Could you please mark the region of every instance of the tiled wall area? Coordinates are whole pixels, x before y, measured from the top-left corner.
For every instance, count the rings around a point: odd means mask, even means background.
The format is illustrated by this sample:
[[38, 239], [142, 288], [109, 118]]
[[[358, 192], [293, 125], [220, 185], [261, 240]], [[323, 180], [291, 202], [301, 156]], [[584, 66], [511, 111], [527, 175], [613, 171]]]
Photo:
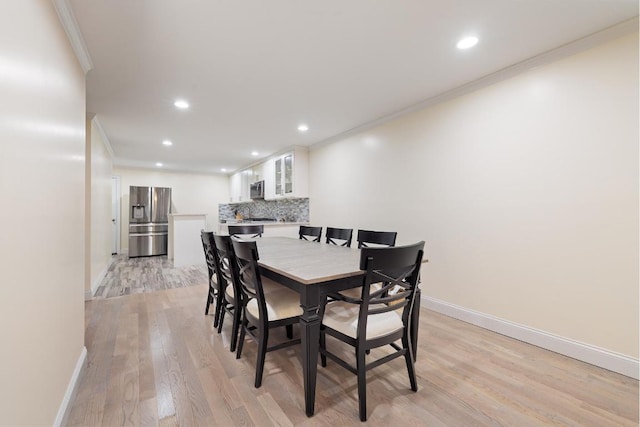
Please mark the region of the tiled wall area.
[[256, 200], [252, 202], [228, 204], [219, 204], [218, 207], [219, 218], [221, 222], [235, 218], [236, 213], [240, 214], [245, 218], [272, 218], [279, 221], [292, 222], [309, 222], [309, 198], [294, 198], [296, 199], [266, 200]]

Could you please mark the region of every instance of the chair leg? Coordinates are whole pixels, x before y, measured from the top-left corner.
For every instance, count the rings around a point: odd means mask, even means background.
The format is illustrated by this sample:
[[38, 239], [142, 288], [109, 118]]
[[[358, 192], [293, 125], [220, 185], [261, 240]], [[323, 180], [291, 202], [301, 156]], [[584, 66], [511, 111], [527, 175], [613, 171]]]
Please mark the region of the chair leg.
[[293, 325], [287, 325], [285, 326], [286, 330], [286, 335], [288, 339], [292, 339], [293, 337]]
[[414, 362], [414, 357], [412, 349], [409, 344], [409, 338], [405, 335], [402, 339], [404, 348], [406, 349], [405, 358], [408, 373], [411, 387], [411, 390], [415, 392], [418, 390]]
[[218, 328], [217, 332], [220, 334], [223, 327], [223, 323], [225, 315], [225, 311], [224, 304], [225, 304], [223, 301], [223, 307], [222, 305], [221, 310], [218, 321]]
[[208, 292], [207, 296], [207, 300], [205, 310], [205, 315], [208, 315], [209, 313], [209, 308], [212, 301], [211, 291], [211, 287], [210, 286]]
[[214, 328], [217, 328], [219, 325], [222, 309], [222, 299], [219, 293], [216, 297], [215, 315], [214, 320]]
[[364, 422], [367, 420], [366, 390], [366, 371], [365, 352], [361, 349], [357, 349], [357, 359], [356, 364], [357, 374], [358, 388], [359, 410], [360, 420]]
[[263, 373], [266, 354], [267, 349], [268, 335], [268, 328], [261, 328], [258, 344], [258, 350], [256, 367], [255, 388], [261, 387]]
[[237, 307], [234, 309], [233, 318], [232, 333], [231, 338], [230, 351], [233, 352], [236, 350], [236, 346], [238, 338], [238, 330], [240, 326], [241, 319], [241, 315], [242, 311]]
[[241, 323], [239, 340], [237, 346], [236, 359], [240, 359], [245, 339], [246, 328], [248, 327], [248, 321], [243, 317]]

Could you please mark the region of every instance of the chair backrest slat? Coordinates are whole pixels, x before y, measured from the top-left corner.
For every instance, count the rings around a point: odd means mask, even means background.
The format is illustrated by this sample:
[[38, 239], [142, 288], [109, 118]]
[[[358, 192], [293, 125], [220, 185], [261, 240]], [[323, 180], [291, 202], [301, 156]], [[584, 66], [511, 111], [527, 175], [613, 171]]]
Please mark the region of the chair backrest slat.
[[311, 241], [316, 242], [320, 242], [321, 238], [322, 231], [322, 227], [318, 227], [304, 226], [301, 225], [299, 229], [299, 239]]
[[[342, 246], [351, 247], [353, 229], [335, 228], [331, 227], [327, 227], [326, 234], [326, 244], [332, 244]], [[342, 240], [342, 243], [338, 242], [338, 240]]]
[[358, 248], [369, 247], [378, 247], [382, 246], [391, 247], [395, 246], [397, 232], [376, 231], [368, 230], [358, 230], [357, 240], [358, 242]]
[[261, 237], [264, 232], [264, 225], [260, 224], [240, 224], [238, 225], [228, 225], [229, 235], [236, 238], [241, 239], [252, 239], [256, 238]]

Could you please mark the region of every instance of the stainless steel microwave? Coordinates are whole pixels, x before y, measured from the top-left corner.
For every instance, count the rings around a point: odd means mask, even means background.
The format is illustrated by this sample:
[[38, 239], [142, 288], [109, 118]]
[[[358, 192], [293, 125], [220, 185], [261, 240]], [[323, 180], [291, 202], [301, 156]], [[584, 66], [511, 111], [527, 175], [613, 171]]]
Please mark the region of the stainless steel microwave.
[[253, 199], [264, 199], [264, 180], [260, 181], [258, 181], [251, 184], [250, 187], [250, 198]]

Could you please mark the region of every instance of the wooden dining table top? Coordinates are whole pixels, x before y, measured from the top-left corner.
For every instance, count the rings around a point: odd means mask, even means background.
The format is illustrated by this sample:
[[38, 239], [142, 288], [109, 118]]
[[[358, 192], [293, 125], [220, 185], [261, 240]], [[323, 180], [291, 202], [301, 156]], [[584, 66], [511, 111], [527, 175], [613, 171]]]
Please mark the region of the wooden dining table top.
[[360, 255], [360, 249], [345, 247], [319, 242], [314, 242], [286, 237], [263, 237], [256, 240], [259, 254], [259, 265], [264, 268], [268, 268], [301, 284], [306, 285], [365, 274], [359, 269]]

